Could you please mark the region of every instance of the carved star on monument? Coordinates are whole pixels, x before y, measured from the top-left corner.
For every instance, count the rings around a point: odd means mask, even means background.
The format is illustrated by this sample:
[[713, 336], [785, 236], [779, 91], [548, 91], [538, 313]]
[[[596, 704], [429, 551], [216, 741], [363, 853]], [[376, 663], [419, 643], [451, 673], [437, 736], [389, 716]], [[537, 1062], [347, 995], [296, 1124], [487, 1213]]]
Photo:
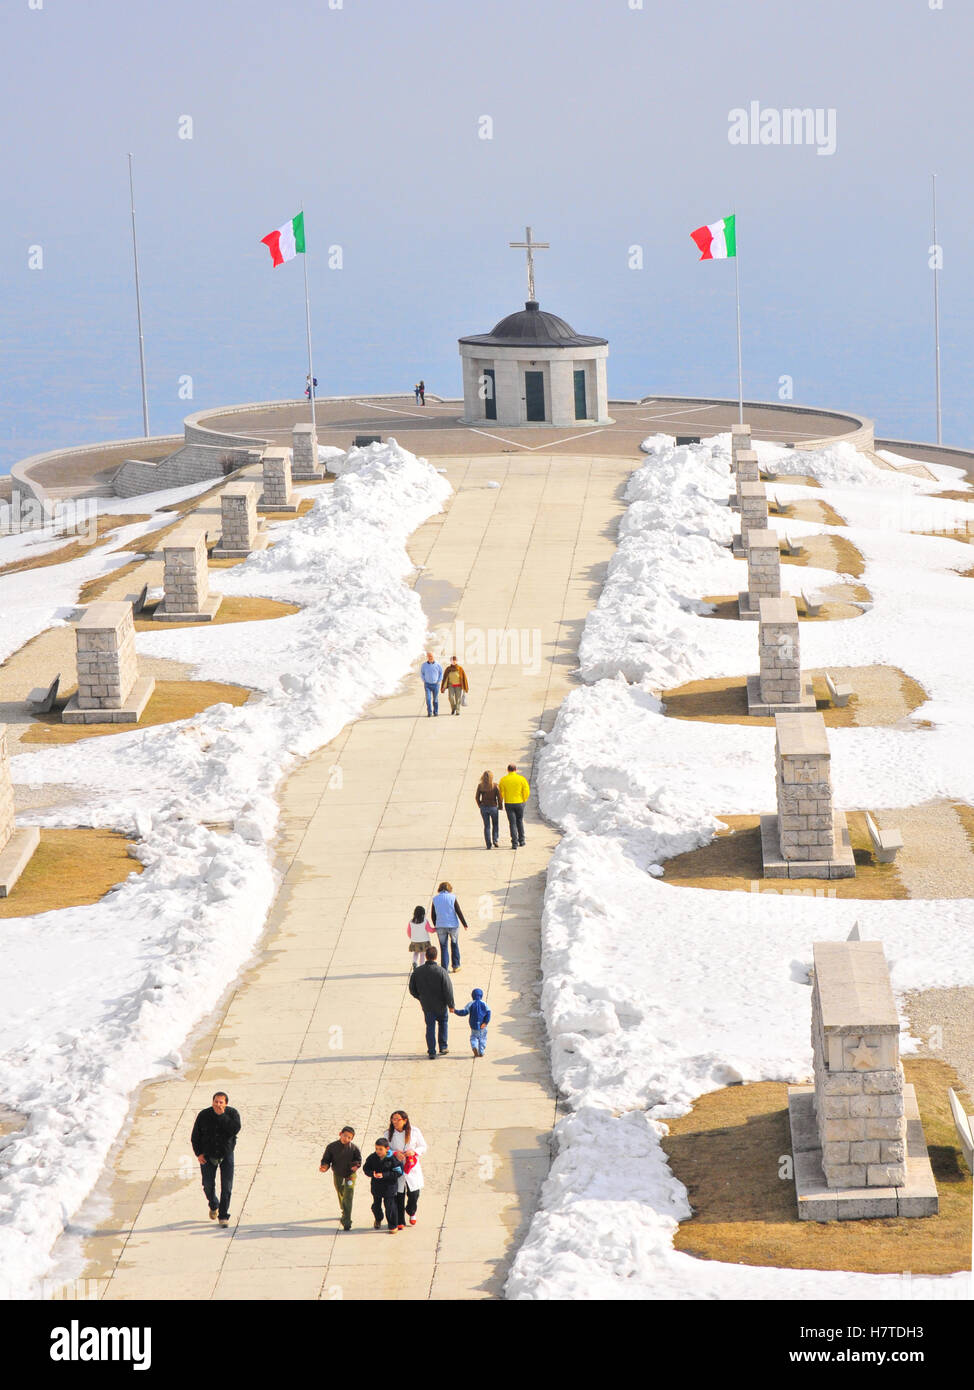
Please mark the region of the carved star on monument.
[[861, 1039], [855, 1048], [850, 1050], [849, 1055], [853, 1068], [857, 1070], [864, 1070], [876, 1067], [876, 1060], [873, 1049], [867, 1045], [865, 1039]]

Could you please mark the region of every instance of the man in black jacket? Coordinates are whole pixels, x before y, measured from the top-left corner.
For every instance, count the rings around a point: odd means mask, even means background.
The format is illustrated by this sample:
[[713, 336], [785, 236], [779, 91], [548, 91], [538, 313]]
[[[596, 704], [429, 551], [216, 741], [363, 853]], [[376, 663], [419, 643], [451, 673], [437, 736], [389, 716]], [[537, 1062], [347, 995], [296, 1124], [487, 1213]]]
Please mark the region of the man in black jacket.
[[437, 949], [430, 945], [426, 951], [426, 964], [413, 971], [409, 980], [409, 992], [422, 1006], [426, 1023], [426, 1040], [429, 1059], [436, 1058], [437, 1044], [441, 1055], [448, 1053], [448, 1014], [454, 1010], [454, 996], [452, 982], [449, 975], [437, 962]]
[[[229, 1210], [233, 1180], [235, 1139], [241, 1128], [240, 1114], [228, 1105], [228, 1095], [224, 1092], [216, 1092], [212, 1098], [212, 1106], [199, 1112], [192, 1130], [191, 1145], [200, 1165], [203, 1189], [207, 1199], [210, 1219], [219, 1219], [220, 1227], [229, 1225]], [[216, 1173], [219, 1169], [221, 1180], [220, 1200], [218, 1204], [215, 1192]]]

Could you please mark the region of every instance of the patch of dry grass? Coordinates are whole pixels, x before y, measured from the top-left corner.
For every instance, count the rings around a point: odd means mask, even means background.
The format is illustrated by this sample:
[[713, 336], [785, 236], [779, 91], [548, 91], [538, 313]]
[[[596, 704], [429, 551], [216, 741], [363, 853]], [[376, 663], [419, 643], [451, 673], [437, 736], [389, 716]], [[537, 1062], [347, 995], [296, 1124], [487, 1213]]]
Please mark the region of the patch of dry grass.
[[42, 744], [71, 744], [88, 738], [109, 736], [143, 729], [193, 717], [213, 705], [220, 703], [242, 705], [253, 693], [244, 687], [209, 681], [172, 681], [158, 680], [138, 724], [62, 724], [60, 715], [72, 692], [64, 692], [65, 698], [59, 700], [50, 714], [35, 716], [35, 722], [22, 734], [21, 743]]
[[803, 498], [795, 500], [792, 504], [790, 514], [792, 518], [814, 523], [838, 527], [843, 527], [847, 525], [846, 520], [839, 515], [829, 503], [823, 500]]
[[0, 899], [0, 919], [30, 916], [43, 912], [96, 902], [132, 872], [142, 873], [142, 865], [127, 854], [128, 841], [125, 836], [109, 830], [88, 828], [42, 828], [39, 845], [9, 897]]
[[292, 521], [299, 517], [306, 515], [314, 507], [315, 499], [310, 498], [303, 498], [299, 503], [297, 512], [282, 511], [274, 512], [263, 512], [259, 514], [261, 519], [267, 521]]
[[959, 819], [967, 837], [970, 847], [974, 852], [974, 807], [964, 803], [953, 803], [953, 809]]
[[[796, 602], [799, 607], [799, 623], [841, 620], [862, 617], [862, 610], [853, 603], [825, 599], [817, 616], [811, 616], [806, 613], [800, 599], [796, 596]], [[700, 601], [714, 606], [714, 612], [702, 616], [716, 619], [740, 621], [737, 595], [706, 595]], [[864, 594], [862, 601], [869, 601], [868, 592], [861, 586], [843, 586], [844, 591], [857, 598]]]
[[275, 619], [299, 612], [300, 605], [257, 597], [225, 595], [215, 617], [207, 622], [185, 623], [175, 622], [157, 623], [152, 616], [157, 603], [147, 604], [143, 612], [150, 616], [144, 618], [140, 615], [135, 621], [136, 631], [168, 631], [190, 626], [199, 627], [224, 624]]
[[792, 1153], [785, 1084], [767, 1083], [730, 1087], [700, 1097], [690, 1114], [667, 1123], [671, 1133], [662, 1141], [674, 1174], [687, 1188], [694, 1215], [678, 1227], [675, 1248], [698, 1258], [769, 1267], [938, 1275], [970, 1268], [971, 1182], [959, 1150], [946, 1096], [947, 1087], [964, 1094], [953, 1068], [936, 1059], [905, 1060], [906, 1081], [914, 1085], [940, 1201], [939, 1215], [926, 1218], [880, 1218], [826, 1222], [798, 1221], [793, 1179], [779, 1177], [779, 1157]]
[[764, 879], [759, 816], [725, 815], [718, 816], [726, 827], [709, 844], [664, 861], [663, 881], [676, 886], [727, 891], [815, 895], [854, 900], [903, 899], [908, 897], [896, 864], [879, 864], [875, 862], [863, 812], [847, 812], [848, 829], [856, 863], [856, 877], [830, 880], [808, 878]]
[[[855, 693], [848, 705], [839, 707], [833, 705], [826, 686], [824, 671], [804, 670], [803, 675], [812, 680], [818, 709], [828, 727], [868, 727], [893, 724], [906, 717], [929, 698], [921, 685], [898, 668], [875, 666], [859, 668], [829, 668], [839, 684], [851, 684]], [[661, 693], [669, 717], [718, 723], [772, 726], [775, 718], [752, 716], [747, 713], [746, 677], [740, 676], [689, 682]], [[928, 726], [927, 721], [917, 721], [915, 728]]]
[[66, 540], [64, 545], [36, 557], [27, 556], [0, 567], [0, 576], [42, 568], [69, 562], [91, 552], [93, 547], [108, 538], [121, 527], [148, 520], [148, 515], [121, 516], [106, 514], [96, 517], [96, 534], [90, 538], [78, 537]]

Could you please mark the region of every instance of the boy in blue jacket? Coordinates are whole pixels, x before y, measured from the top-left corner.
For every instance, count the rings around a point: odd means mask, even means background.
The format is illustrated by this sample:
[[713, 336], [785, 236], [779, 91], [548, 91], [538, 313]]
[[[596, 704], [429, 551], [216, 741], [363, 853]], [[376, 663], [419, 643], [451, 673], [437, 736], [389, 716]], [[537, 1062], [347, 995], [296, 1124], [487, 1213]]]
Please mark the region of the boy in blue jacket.
[[487, 1026], [491, 1018], [491, 1012], [483, 999], [483, 990], [474, 988], [471, 995], [472, 1002], [464, 1008], [455, 1010], [456, 1016], [469, 1016], [470, 1039], [474, 1057], [483, 1057], [486, 1048]]
[[382, 1224], [383, 1206], [390, 1232], [395, 1234], [399, 1228], [397, 1194], [398, 1181], [403, 1171], [398, 1155], [390, 1153], [388, 1137], [382, 1136], [375, 1141], [374, 1152], [364, 1161], [363, 1172], [371, 1178], [372, 1207], [375, 1229], [380, 1229]]

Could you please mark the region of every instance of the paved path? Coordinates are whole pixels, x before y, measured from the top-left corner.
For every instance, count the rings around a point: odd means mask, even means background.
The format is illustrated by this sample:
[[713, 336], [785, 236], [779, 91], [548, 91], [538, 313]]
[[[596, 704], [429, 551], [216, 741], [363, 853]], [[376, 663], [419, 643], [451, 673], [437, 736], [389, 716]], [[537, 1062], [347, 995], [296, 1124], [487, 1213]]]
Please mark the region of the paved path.
[[[510, 758], [529, 768], [539, 725], [547, 728], [571, 684], [580, 624], [595, 600], [614, 543], [624, 481], [639, 459], [534, 456], [446, 460], [457, 493], [446, 512], [416, 532], [410, 553], [425, 568], [418, 586], [432, 625], [463, 620], [470, 638], [512, 628], [530, 635], [518, 661], [466, 662], [472, 690], [461, 718], [426, 719], [418, 681], [373, 709], [291, 777], [284, 792], [283, 880], [261, 957], [218, 1008], [179, 1078], [145, 1086], [113, 1166], [111, 1218], [88, 1240], [86, 1277], [101, 1279], [105, 1298], [478, 1298], [499, 1296], [515, 1244], [530, 1218], [547, 1168], [555, 1107], [538, 1008], [539, 934], [545, 867], [556, 836], [529, 810], [526, 849], [485, 851], [472, 791], [485, 766], [500, 774]], [[452, 1021], [449, 1057], [426, 1060], [420, 1009], [408, 995], [406, 919], [444, 877], [453, 882], [472, 929], [462, 936], [463, 967], [453, 979], [460, 1000], [482, 985], [494, 1012], [486, 1059], [472, 1061], [463, 1020]], [[356, 1196], [353, 1231], [340, 1233], [331, 1178], [316, 1171], [322, 1148], [348, 1122], [367, 1153], [393, 1108], [406, 1108], [429, 1144], [418, 1224], [393, 1237], [373, 1231], [365, 1183]], [[243, 1114], [231, 1227], [211, 1226], [187, 1143], [193, 1117], [219, 1086]], [[535, 631], [543, 644], [536, 675], [530, 669]]]

